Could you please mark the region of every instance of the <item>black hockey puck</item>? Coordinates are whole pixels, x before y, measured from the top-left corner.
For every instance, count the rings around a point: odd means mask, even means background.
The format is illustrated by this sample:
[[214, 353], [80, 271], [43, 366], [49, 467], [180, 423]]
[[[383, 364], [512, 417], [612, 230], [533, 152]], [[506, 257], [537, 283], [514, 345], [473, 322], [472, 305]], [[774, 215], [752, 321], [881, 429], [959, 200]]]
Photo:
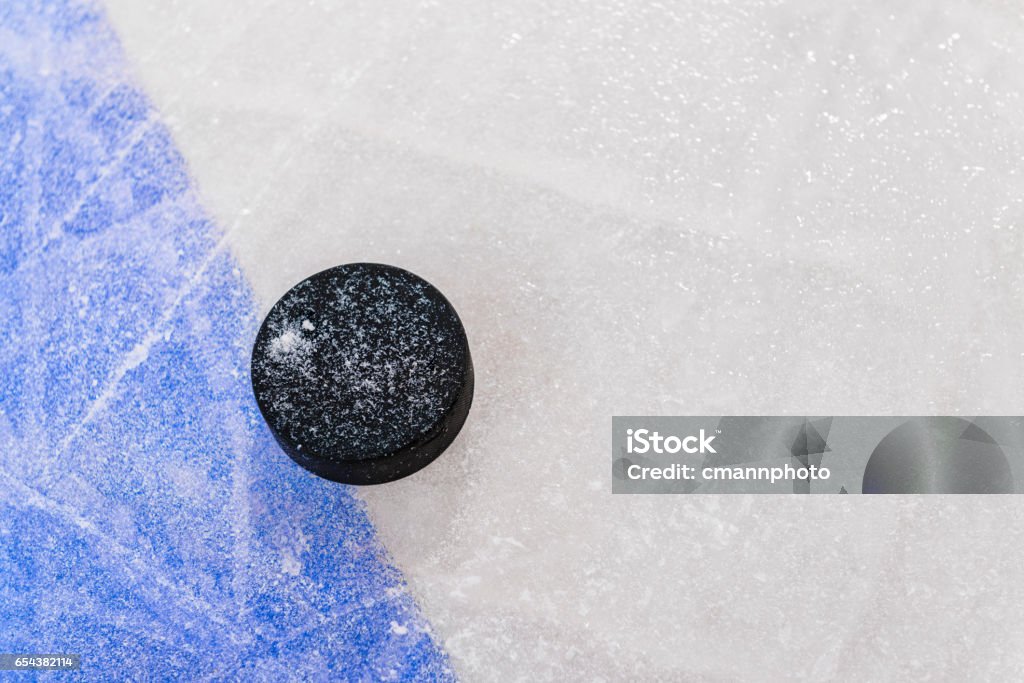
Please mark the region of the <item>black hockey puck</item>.
[[251, 359], [252, 384], [258, 407], [281, 448], [298, 464], [324, 478], [348, 484], [379, 484], [408, 476], [435, 460], [452, 442], [465, 422], [472, 401], [474, 382], [473, 368], [465, 330], [454, 308], [436, 288], [409, 271], [386, 265], [361, 263], [338, 266], [313, 275], [289, 290], [270, 310], [257, 335]]

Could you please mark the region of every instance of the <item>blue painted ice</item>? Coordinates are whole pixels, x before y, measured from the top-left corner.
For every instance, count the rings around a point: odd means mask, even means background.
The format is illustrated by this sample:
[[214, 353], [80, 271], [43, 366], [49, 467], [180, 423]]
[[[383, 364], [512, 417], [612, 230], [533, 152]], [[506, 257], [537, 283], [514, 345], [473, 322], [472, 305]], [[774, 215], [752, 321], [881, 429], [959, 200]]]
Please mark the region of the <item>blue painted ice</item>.
[[361, 502], [346, 488], [324, 482], [296, 467], [273, 443], [257, 414], [248, 384], [248, 352], [258, 323], [252, 294], [223, 244], [220, 229], [204, 216], [175, 145], [142, 94], [132, 85], [115, 36], [92, 4], [56, 2], [6, 2], [0, 9], [0, 652], [66, 652], [82, 654], [85, 678], [99, 680], [164, 678], [451, 679], [448, 663], [379, 543]]

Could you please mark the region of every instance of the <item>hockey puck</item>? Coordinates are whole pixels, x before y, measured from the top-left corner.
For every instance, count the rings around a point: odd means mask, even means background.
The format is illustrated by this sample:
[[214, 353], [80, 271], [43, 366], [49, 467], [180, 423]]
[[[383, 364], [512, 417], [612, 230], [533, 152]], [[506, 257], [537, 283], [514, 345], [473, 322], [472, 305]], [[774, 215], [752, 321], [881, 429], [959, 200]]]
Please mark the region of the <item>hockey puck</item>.
[[315, 274], [290, 289], [270, 310], [256, 337], [251, 360], [252, 386], [259, 409], [282, 450], [301, 466], [318, 475], [337, 482], [362, 485], [384, 483], [410, 475], [432, 462], [452, 443], [465, 421], [472, 401], [474, 382], [473, 368], [465, 330], [454, 308], [434, 286], [406, 270], [386, 265], [362, 263], [338, 266]]

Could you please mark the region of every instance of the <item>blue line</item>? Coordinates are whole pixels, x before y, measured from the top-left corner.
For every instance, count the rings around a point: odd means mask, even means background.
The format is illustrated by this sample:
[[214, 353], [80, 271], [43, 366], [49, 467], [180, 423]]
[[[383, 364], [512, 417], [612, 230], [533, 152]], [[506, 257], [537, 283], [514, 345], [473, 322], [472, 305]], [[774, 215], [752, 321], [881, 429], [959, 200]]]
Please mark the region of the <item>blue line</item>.
[[363, 505], [348, 488], [324, 482], [296, 467], [273, 443], [253, 404], [248, 377], [248, 354], [258, 321], [252, 293], [227, 251], [216, 249], [221, 235], [197, 203], [182, 158], [144, 96], [129, 81], [117, 41], [101, 11], [91, 4], [60, 1], [12, 2], [0, 7], [0, 652], [68, 652], [81, 654], [86, 680], [215, 679], [452, 680], [451, 667], [374, 534]]

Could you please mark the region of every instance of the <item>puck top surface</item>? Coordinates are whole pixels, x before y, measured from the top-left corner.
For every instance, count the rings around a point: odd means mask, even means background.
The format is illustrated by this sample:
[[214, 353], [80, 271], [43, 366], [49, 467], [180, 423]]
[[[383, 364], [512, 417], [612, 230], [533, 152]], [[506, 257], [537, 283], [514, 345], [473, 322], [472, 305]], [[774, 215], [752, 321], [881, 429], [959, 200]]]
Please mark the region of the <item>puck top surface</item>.
[[252, 354], [252, 382], [258, 406], [281, 447], [301, 465], [327, 478], [348, 483], [380, 483], [407, 475], [429, 463], [450, 443], [466, 418], [472, 394], [472, 367], [465, 331], [453, 307], [436, 288], [412, 273], [399, 268], [377, 264], [346, 264], [317, 273], [292, 288], [273, 306], [259, 330]]

